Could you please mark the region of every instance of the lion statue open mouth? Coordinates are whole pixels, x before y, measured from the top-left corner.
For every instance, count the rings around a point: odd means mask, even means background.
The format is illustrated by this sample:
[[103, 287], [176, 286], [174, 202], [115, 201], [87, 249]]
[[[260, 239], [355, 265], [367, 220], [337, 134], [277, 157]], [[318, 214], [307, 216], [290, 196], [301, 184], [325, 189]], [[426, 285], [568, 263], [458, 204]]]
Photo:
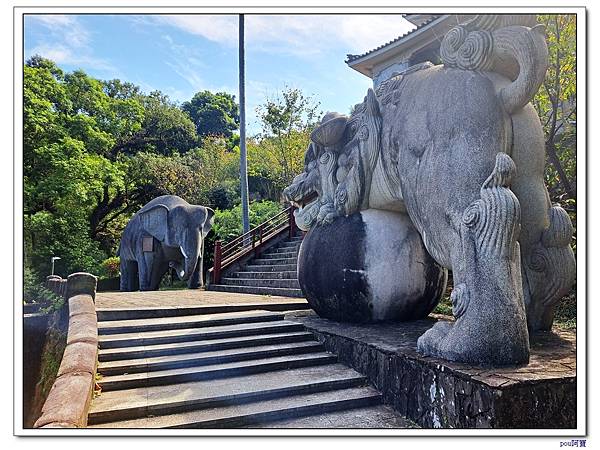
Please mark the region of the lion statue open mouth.
[[340, 143], [346, 129], [347, 117], [337, 113], [327, 113], [323, 118], [319, 127], [315, 129], [311, 135], [311, 141], [305, 156], [305, 170], [293, 180], [292, 184], [285, 189], [283, 193], [284, 198], [299, 209], [295, 213], [296, 223], [301, 230], [307, 231], [314, 225], [329, 223], [338, 215], [335, 211], [334, 204], [334, 199], [339, 182], [337, 178], [338, 162], [338, 154], [341, 148]]
[[299, 228], [304, 231], [308, 231], [316, 222], [319, 210], [320, 202], [319, 200], [321, 191], [319, 172], [314, 156], [316, 151], [312, 142], [307, 151], [305, 158], [305, 171], [294, 178], [293, 183], [284, 190], [283, 195], [285, 199], [298, 209], [294, 212], [296, 222]]

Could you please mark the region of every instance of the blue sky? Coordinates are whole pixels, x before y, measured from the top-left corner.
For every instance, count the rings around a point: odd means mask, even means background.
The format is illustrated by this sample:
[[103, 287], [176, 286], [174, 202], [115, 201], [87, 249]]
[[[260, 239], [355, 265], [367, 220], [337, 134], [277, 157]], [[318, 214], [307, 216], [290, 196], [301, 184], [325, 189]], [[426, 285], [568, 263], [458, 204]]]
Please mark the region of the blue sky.
[[[139, 85], [143, 91], [160, 90], [179, 103], [188, 100], [199, 90], [224, 91], [238, 96], [238, 17], [230, 15], [29, 15], [25, 19], [24, 46], [25, 58], [38, 54], [53, 60], [66, 71], [80, 69], [99, 79], [119, 78]], [[246, 41], [246, 85], [248, 128], [250, 135], [261, 130], [255, 115], [256, 106], [273, 97], [286, 86], [298, 88], [320, 101], [320, 110], [348, 112], [351, 105], [361, 101], [372, 81], [348, 67], [344, 62], [347, 53], [356, 54], [372, 49], [412, 29], [412, 25], [398, 15], [247, 15], [245, 19]]]

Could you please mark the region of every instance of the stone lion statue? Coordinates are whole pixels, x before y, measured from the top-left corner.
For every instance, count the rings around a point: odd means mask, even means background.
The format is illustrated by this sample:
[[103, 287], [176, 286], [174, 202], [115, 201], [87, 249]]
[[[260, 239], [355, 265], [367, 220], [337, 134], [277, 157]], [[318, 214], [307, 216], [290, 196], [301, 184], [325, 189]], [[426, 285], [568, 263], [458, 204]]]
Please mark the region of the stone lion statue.
[[551, 328], [556, 302], [569, 291], [576, 273], [574, 255], [569, 245], [574, 231], [568, 215], [561, 207], [552, 206], [543, 179], [545, 152], [543, 131], [535, 108], [529, 103], [545, 78], [548, 57], [543, 26], [534, 24], [531, 16], [484, 15], [451, 29], [444, 38], [440, 50], [443, 64], [422, 63], [382, 83], [376, 91], [369, 89], [363, 103], [356, 106], [350, 116], [329, 112], [314, 131], [306, 154], [305, 169], [284, 192], [284, 196], [299, 207], [295, 220], [301, 229], [308, 230], [369, 208], [407, 213], [433, 260], [452, 271], [455, 285], [451, 296], [455, 322], [439, 322], [418, 339], [418, 350], [425, 354], [463, 362], [500, 365], [526, 363], [529, 357], [528, 332]]

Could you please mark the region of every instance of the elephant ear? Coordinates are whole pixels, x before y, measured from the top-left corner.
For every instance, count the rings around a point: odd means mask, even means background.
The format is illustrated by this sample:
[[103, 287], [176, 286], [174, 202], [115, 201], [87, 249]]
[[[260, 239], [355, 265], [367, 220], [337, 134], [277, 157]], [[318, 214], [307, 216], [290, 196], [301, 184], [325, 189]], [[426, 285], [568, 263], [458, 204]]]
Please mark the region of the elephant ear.
[[210, 208], [205, 208], [206, 210], [206, 219], [204, 222], [202, 229], [202, 235], [205, 236], [209, 233], [211, 229], [214, 222], [214, 212], [215, 211]]
[[158, 204], [147, 210], [140, 213], [140, 219], [142, 224], [142, 228], [161, 242], [165, 242], [167, 240], [168, 228], [168, 220], [169, 208], [162, 204]]
[[194, 219], [198, 226], [202, 234], [202, 237], [204, 237], [208, 234], [212, 227], [214, 219], [214, 211], [210, 208], [202, 206], [196, 206], [194, 213]]

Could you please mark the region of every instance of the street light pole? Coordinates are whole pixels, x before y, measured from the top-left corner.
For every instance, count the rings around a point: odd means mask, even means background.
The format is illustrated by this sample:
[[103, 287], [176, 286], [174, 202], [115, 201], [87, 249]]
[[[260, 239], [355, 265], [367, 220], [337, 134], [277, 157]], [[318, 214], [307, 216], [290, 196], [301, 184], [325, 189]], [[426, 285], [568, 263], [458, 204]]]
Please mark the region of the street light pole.
[[240, 178], [241, 190], [242, 212], [242, 217], [243, 233], [248, 232], [250, 227], [249, 220], [248, 180], [247, 169], [246, 136], [245, 109], [245, 69], [244, 34], [244, 15], [240, 13], [239, 18], [239, 95], [240, 117]]

